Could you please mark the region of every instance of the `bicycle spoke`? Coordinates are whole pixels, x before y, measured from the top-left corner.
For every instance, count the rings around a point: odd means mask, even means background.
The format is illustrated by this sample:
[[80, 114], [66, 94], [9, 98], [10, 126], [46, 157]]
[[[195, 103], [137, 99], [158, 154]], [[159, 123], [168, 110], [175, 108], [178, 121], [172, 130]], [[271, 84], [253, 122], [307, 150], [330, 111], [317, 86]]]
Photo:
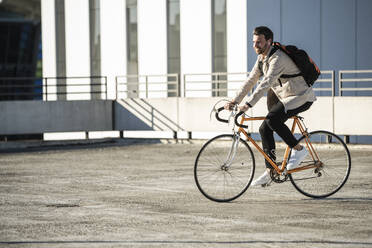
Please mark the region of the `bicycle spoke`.
[[[327, 197], [337, 192], [345, 183], [349, 175], [351, 163], [350, 160], [350, 155], [346, 146], [340, 138], [333, 134], [325, 131], [317, 131], [309, 134], [309, 138], [315, 152], [321, 161], [322, 165], [319, 169], [311, 168], [296, 172], [291, 173], [290, 177], [291, 181], [297, 190], [307, 196], [314, 197]], [[300, 142], [304, 143], [304, 137], [301, 137]], [[305, 160], [306, 164], [310, 160]], [[313, 177], [310, 173], [314, 173]], [[332, 144], [327, 142], [332, 141]], [[308, 157], [312, 157], [309, 154]]]
[[232, 179], [237, 180], [239, 184], [239, 188], [240, 188], [246, 185], [246, 182], [242, 180], [238, 177], [236, 177], [231, 173], [228, 174], [230, 175]]
[[217, 173], [222, 171], [221, 170], [217, 170], [208, 174], [202, 175], [202, 173], [199, 173], [199, 180], [202, 179], [213, 176]]
[[220, 135], [207, 142], [202, 148], [197, 157], [194, 168], [194, 177], [199, 190], [208, 198], [214, 201], [230, 201], [238, 197], [246, 191], [253, 176], [254, 170], [254, 163], [253, 154], [246, 142], [239, 139], [237, 146], [234, 146], [234, 139], [233, 135]]

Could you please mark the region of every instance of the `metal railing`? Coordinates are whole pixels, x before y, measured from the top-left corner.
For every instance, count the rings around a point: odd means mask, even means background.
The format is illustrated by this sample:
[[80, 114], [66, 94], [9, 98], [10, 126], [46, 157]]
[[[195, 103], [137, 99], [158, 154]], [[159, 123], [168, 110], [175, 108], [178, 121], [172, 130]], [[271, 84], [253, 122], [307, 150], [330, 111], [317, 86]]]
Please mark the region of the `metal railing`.
[[116, 99], [127, 98], [134, 98], [138, 97], [142, 98], [157, 97], [180, 97], [179, 74], [162, 74], [160, 75], [129, 75], [117, 76], [115, 77], [116, 89]]
[[43, 79], [35, 77], [0, 77], [0, 100], [42, 100]]
[[107, 98], [107, 76], [93, 76], [89, 77], [44, 77], [44, 86], [43, 88], [45, 93], [44, 100], [48, 101], [51, 100], [57, 100], [61, 99], [66, 100], [77, 100], [98, 99], [102, 100]]
[[[227, 73], [225, 72], [216, 72], [214, 73], [184, 74], [183, 77], [183, 96], [185, 97], [196, 96], [200, 97], [201, 96], [231, 96], [231, 93], [235, 93], [244, 83], [246, 79], [250, 72]], [[321, 75], [319, 79], [315, 82], [313, 87], [315, 92], [328, 92], [331, 96], [335, 96], [335, 73], [331, 70], [326, 71], [321, 71]]]
[[[212, 73], [183, 74], [181, 78], [179, 74], [143, 75], [130, 75], [116, 76], [112, 91], [116, 95], [116, 99], [129, 98], [153, 98], [176, 97], [212, 97], [225, 96], [230, 97], [234, 96], [236, 92], [244, 83], [250, 72], [239, 72], [235, 73], [219, 72]], [[108, 91], [108, 84], [106, 76], [93, 76], [91, 77], [47, 77], [43, 78], [27, 77], [6, 77], [0, 78], [0, 100], [43, 100], [47, 101], [56, 100], [74, 100], [107, 99]], [[318, 96], [372, 96], [372, 70], [342, 70], [338, 72], [338, 84], [336, 84], [335, 71], [331, 70], [323, 70], [319, 78], [312, 87]]]
[[0, 100], [43, 100], [47, 101], [54, 100], [74, 100], [97, 99], [107, 99], [107, 76], [92, 76], [90, 77], [46, 77], [42, 78], [28, 77], [6, 77], [0, 78]]
[[[360, 74], [372, 74], [372, 70], [340, 70], [339, 73], [339, 84], [338, 86], [339, 90], [338, 94], [339, 96], [343, 96], [343, 92], [352, 92], [356, 94], [354, 95], [360, 95], [361, 92], [368, 93], [369, 91], [369, 95], [372, 95], [372, 75], [369, 77], [359, 77]], [[362, 84], [368, 87], [352, 87], [349, 85], [354, 84], [354, 86], [358, 86]]]
[[327, 93], [331, 96], [335, 96], [335, 72], [332, 70], [323, 70], [325, 71], [321, 71], [321, 75], [320, 76], [317, 80], [312, 87], [315, 92], [316, 93], [320, 93], [316, 95], [322, 96], [322, 93]]
[[[230, 92], [234, 92], [242, 86], [246, 78], [249, 74], [249, 72], [239, 72], [235, 73], [219, 72], [212, 73], [186, 74], [183, 75], [183, 97], [198, 96], [228, 96]], [[195, 93], [194, 95], [187, 93]]]

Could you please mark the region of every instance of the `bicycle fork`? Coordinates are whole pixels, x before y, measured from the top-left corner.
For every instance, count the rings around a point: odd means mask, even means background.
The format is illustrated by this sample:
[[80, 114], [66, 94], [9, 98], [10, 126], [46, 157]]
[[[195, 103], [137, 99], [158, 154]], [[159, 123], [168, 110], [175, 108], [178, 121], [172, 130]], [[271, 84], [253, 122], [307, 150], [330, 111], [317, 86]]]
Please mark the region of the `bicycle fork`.
[[240, 136], [239, 133], [234, 133], [233, 138], [233, 140], [232, 145], [226, 160], [222, 166], [221, 169], [227, 171], [230, 167], [235, 158], [237, 150], [239, 143]]

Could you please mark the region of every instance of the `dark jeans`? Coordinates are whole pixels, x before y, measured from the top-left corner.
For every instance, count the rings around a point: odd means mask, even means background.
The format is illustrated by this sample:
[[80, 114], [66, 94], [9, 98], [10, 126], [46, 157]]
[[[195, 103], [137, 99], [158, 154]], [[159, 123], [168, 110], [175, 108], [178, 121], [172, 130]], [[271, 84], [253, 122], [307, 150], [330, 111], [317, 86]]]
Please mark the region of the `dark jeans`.
[[[260, 127], [259, 131], [262, 139], [262, 144], [264, 152], [275, 161], [276, 158], [275, 153], [275, 148], [274, 131], [278, 134], [287, 145], [292, 148], [297, 145], [298, 142], [285, 123], [289, 118], [296, 115], [309, 109], [313, 102], [307, 102], [301, 106], [293, 110], [289, 110], [285, 113], [284, 105], [279, 101], [275, 102], [277, 103], [269, 105], [269, 112], [267, 115], [265, 120]], [[271, 168], [270, 162], [265, 161], [266, 167]]]

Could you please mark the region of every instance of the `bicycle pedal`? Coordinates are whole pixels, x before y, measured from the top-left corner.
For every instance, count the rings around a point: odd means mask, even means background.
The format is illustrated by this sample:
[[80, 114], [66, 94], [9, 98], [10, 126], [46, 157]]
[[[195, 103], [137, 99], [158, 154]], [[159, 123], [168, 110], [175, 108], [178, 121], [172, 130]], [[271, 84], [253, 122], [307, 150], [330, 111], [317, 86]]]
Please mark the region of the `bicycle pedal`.
[[260, 185], [263, 187], [269, 187], [271, 185], [272, 181], [269, 182], [265, 184]]

